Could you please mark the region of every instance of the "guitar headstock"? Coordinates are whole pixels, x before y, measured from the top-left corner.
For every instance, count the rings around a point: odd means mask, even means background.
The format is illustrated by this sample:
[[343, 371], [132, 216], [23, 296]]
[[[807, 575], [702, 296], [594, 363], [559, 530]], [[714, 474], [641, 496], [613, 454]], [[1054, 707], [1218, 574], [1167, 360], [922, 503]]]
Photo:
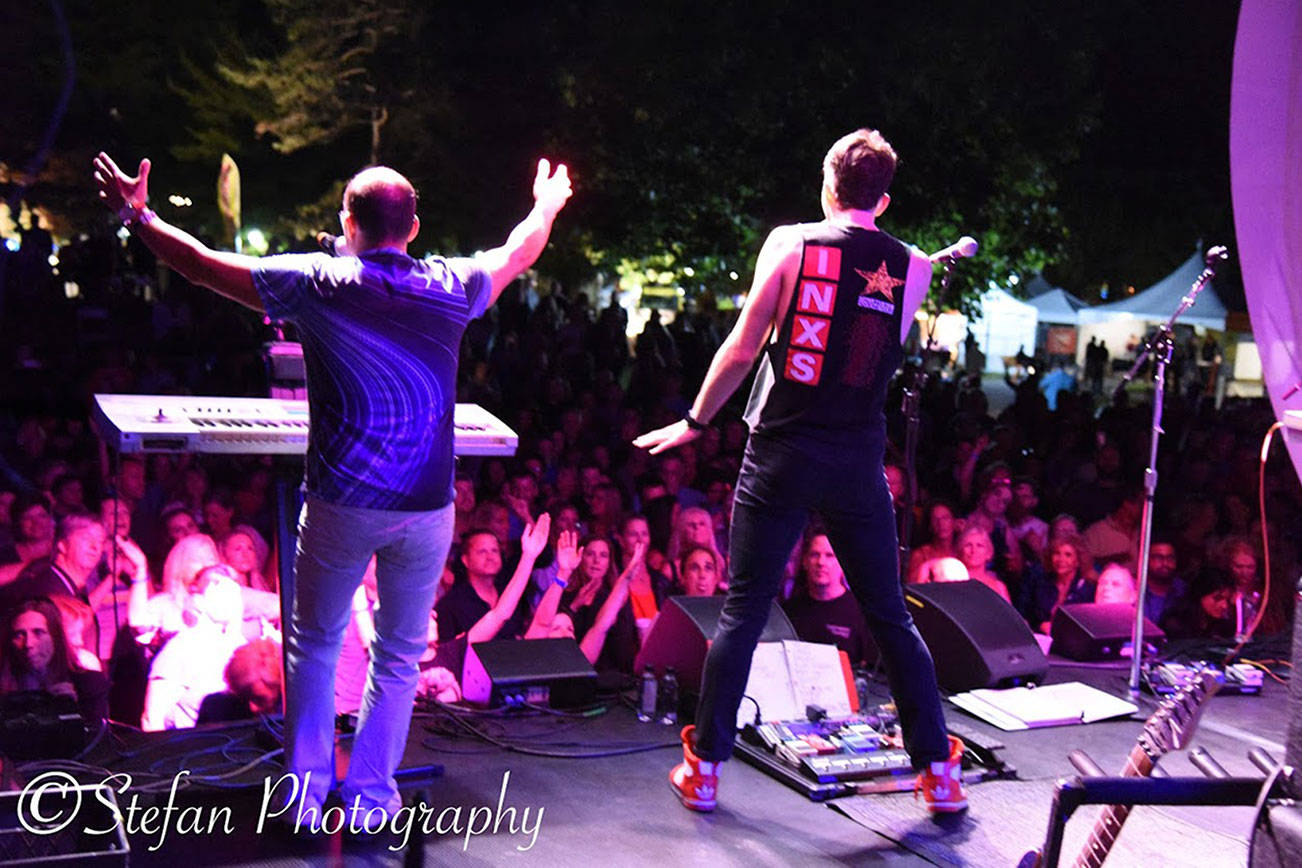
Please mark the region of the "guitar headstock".
[[1155, 761], [1170, 750], [1183, 748], [1189, 743], [1195, 731], [1205, 703], [1221, 686], [1219, 671], [1211, 668], [1199, 668], [1195, 673], [1190, 682], [1161, 703], [1160, 707], [1145, 723], [1139, 742], [1147, 754]]

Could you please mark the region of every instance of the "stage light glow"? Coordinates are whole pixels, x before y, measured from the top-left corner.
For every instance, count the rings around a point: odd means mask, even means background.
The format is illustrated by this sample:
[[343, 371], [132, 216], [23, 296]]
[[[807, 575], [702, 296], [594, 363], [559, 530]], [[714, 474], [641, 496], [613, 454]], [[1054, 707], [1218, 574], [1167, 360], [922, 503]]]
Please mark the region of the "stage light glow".
[[5, 247], [11, 252], [18, 252], [20, 249], [21, 243], [19, 238], [15, 237], [9, 237], [4, 240]]
[[176, 207], [189, 207], [193, 205], [193, 201], [188, 197], [182, 196], [178, 194], [170, 194], [168, 198], [169, 203]]
[[268, 241], [264, 233], [259, 229], [255, 227], [248, 230], [245, 236], [246, 243], [251, 251], [259, 256], [264, 255], [267, 251], [269, 246]]
[[695, 275], [695, 271], [692, 267], [688, 266], [683, 269], [684, 276], [691, 277]]
[[57, 267], [59, 263], [59, 258], [57, 253], [51, 253], [47, 258], [48, 264], [52, 267]]
[[735, 271], [729, 271], [729, 277], [735, 281], [739, 279], [739, 274]]
[[80, 289], [78, 283], [71, 281], [66, 281], [64, 284], [65, 297], [69, 299], [80, 297]]
[[1020, 281], [1020, 277], [1016, 274], [1010, 274], [1008, 277], [1008, 283], [1014, 286], [1018, 285]]
[[128, 229], [124, 226], [119, 228], [116, 234], [118, 239], [124, 242], [130, 237], [130, 233]]

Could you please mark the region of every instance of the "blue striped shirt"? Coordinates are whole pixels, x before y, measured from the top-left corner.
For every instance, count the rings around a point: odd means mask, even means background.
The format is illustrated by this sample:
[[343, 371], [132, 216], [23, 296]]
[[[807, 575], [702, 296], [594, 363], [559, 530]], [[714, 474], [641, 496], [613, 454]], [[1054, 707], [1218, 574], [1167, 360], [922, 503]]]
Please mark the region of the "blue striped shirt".
[[352, 507], [409, 511], [438, 509], [452, 500], [455, 387], [460, 342], [467, 322], [483, 313], [491, 299], [491, 277], [471, 259], [416, 259], [388, 249], [367, 252], [360, 257], [331, 257], [324, 254], [284, 254], [260, 259], [252, 277], [269, 316], [296, 325], [303, 345], [311, 426], [305, 476], [306, 492], [329, 502]]

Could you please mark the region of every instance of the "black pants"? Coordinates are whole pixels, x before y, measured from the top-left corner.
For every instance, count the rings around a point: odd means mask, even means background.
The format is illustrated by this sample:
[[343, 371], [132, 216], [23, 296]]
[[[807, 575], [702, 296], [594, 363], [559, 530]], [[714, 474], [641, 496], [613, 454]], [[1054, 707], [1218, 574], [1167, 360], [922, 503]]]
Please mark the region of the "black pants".
[[734, 500], [729, 551], [729, 589], [715, 637], [706, 660], [696, 723], [696, 754], [706, 761], [722, 761], [731, 755], [738, 708], [749, 676], [752, 656], [782, 578], [786, 561], [802, 530], [810, 509], [822, 516], [829, 539], [881, 653], [903, 729], [905, 745], [916, 768], [948, 758], [948, 741], [932, 659], [907, 610], [900, 585], [894, 511], [883, 471], [881, 444], [862, 449], [834, 448], [801, 438], [752, 435], [746, 449]]

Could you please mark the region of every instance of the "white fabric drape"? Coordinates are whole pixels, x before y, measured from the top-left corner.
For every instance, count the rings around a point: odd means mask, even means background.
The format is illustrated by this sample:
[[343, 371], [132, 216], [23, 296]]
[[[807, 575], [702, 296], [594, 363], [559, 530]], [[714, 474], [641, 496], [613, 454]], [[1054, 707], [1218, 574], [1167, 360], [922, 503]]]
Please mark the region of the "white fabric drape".
[[[1302, 3], [1297, 0], [1242, 0], [1235, 48], [1230, 115], [1230, 165], [1238, 251], [1251, 320], [1263, 367], [1263, 375], [1277, 417], [1282, 418], [1285, 409], [1302, 410], [1302, 391], [1285, 403], [1281, 396], [1302, 378], [1302, 198]], [[1294, 432], [1285, 437], [1296, 470], [1302, 475], [1302, 433]]]

